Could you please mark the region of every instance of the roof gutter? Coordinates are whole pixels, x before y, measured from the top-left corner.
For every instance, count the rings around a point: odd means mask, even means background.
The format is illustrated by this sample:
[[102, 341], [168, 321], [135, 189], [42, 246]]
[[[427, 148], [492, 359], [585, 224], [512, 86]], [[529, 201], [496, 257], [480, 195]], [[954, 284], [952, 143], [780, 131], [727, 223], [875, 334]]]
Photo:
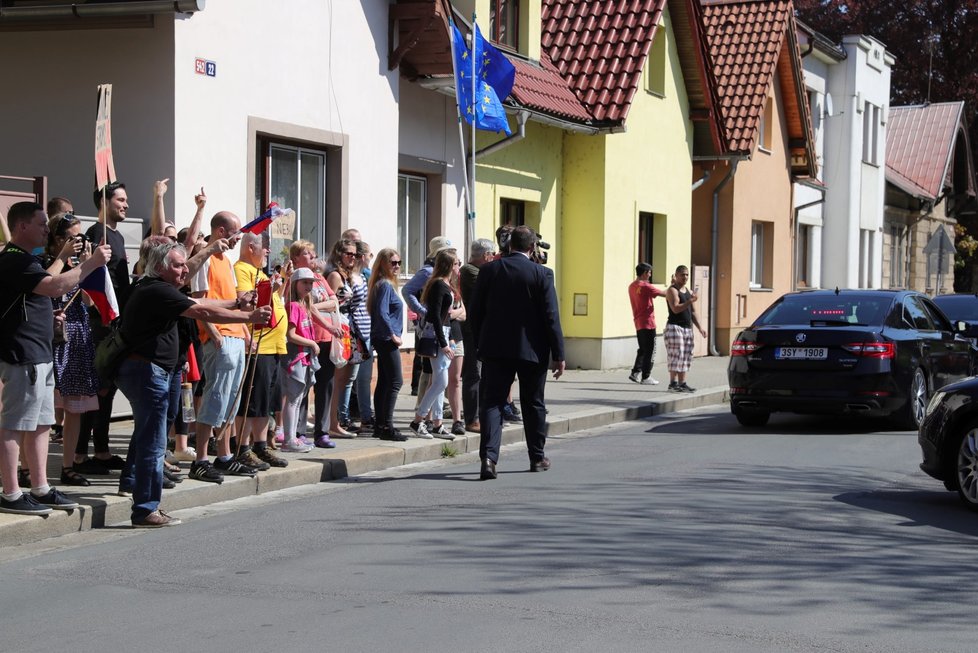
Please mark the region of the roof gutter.
[[23, 20], [102, 17], [179, 13], [187, 14], [205, 10], [206, 0], [134, 0], [93, 4], [87, 3], [74, 3], [57, 5], [5, 7], [0, 7], [0, 19]]

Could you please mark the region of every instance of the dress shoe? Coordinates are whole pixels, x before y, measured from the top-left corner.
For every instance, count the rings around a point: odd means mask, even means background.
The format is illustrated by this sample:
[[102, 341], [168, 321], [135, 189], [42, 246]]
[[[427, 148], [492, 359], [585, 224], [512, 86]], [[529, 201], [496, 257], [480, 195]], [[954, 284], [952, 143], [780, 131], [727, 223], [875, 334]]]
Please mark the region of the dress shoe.
[[487, 459], [482, 461], [480, 476], [480, 480], [494, 480], [497, 478], [496, 467], [496, 463]]
[[470, 432], [477, 433], [481, 433], [481, 426], [480, 422], [476, 421], [465, 425], [465, 430]]
[[547, 457], [543, 457], [541, 460], [531, 463], [530, 470], [528, 471], [535, 472], [540, 472], [550, 470], [551, 464]]

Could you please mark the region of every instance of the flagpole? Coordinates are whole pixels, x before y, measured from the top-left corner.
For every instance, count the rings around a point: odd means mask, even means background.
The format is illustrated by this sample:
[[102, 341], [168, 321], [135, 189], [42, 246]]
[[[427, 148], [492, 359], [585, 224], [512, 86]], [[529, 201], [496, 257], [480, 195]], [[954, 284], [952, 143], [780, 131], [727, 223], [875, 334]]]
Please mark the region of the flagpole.
[[473, 118], [471, 126], [471, 158], [471, 190], [470, 213], [467, 219], [467, 234], [470, 244], [475, 238], [476, 202], [476, 126], [478, 113], [476, 87], [477, 81], [476, 60], [479, 55], [476, 51], [477, 19], [475, 11], [473, 11], [471, 36], [472, 42], [472, 93], [471, 97], [473, 112]]
[[[472, 210], [472, 203], [471, 190], [469, 183], [467, 160], [467, 155], [464, 136], [462, 110], [459, 101], [459, 93], [456, 91], [456, 98], [457, 118], [461, 156], [461, 163], [463, 175], [463, 183], [465, 187], [465, 196], [467, 204], [467, 213]], [[452, 56], [453, 76], [457, 85], [459, 79], [456, 68], [456, 60], [454, 51], [455, 39], [455, 30], [452, 30], [453, 51]], [[451, 26], [455, 27], [454, 19]]]

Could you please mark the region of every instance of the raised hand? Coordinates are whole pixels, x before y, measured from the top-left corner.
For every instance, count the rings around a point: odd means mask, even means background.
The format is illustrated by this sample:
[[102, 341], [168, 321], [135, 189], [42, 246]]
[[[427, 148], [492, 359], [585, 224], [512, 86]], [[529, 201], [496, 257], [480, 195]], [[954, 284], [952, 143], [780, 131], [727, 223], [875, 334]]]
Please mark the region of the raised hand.
[[153, 189], [154, 197], [159, 198], [164, 197], [168, 189], [169, 178], [161, 180], [154, 181], [154, 187]]
[[207, 202], [207, 198], [203, 187], [200, 188], [200, 193], [195, 195], [195, 203], [198, 210], [203, 210]]

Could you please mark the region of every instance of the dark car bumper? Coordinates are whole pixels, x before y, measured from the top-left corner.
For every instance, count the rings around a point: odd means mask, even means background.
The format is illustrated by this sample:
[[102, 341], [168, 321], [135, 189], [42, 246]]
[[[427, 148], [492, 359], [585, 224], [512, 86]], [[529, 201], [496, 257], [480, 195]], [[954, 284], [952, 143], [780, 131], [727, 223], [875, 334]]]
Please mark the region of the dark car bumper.
[[898, 410], [906, 403], [906, 397], [882, 397], [859, 394], [850, 394], [826, 396], [816, 396], [797, 394], [779, 394], [750, 392], [744, 393], [731, 393], [731, 407], [734, 412], [738, 410], [776, 412], [791, 412], [805, 414], [856, 414], [868, 416], [886, 416]]

